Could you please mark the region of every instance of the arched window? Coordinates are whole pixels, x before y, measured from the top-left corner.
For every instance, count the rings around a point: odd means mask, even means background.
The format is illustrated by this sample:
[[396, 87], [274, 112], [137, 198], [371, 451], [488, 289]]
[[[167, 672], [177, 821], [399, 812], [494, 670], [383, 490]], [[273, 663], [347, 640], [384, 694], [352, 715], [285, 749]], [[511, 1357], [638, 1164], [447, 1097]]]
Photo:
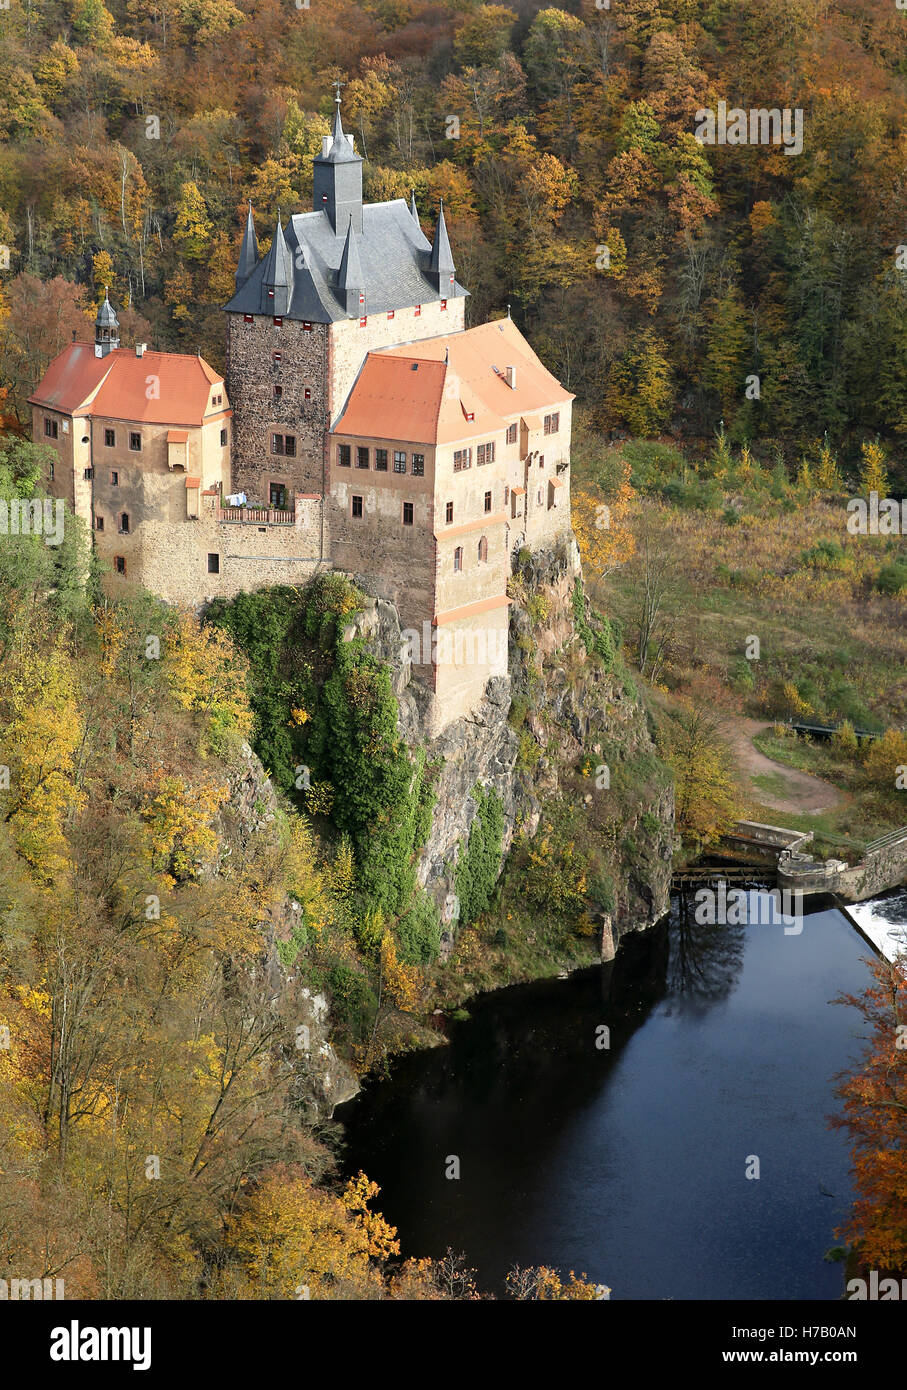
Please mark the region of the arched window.
[[487, 539], [484, 535], [478, 542], [478, 563], [486, 563], [488, 555], [488, 544]]

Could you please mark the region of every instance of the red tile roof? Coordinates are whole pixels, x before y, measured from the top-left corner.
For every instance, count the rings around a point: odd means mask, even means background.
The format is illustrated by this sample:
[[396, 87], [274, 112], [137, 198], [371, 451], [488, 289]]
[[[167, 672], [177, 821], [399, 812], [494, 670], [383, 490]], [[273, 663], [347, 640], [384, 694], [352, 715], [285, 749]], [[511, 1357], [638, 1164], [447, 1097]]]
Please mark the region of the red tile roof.
[[224, 379], [199, 355], [147, 351], [140, 358], [130, 349], [117, 349], [102, 357], [95, 357], [93, 344], [73, 343], [54, 358], [29, 402], [67, 414], [83, 414], [132, 422], [198, 426], [203, 422], [210, 404], [212, 386], [222, 385]]
[[[541, 413], [533, 418], [531, 413], [568, 403], [574, 398], [546, 369], [511, 320], [505, 319], [463, 332], [369, 353], [333, 432], [340, 434], [431, 444], [465, 441], [499, 431], [518, 417], [530, 417], [533, 427], [541, 426]], [[515, 367], [515, 388], [506, 384], [505, 367]]]

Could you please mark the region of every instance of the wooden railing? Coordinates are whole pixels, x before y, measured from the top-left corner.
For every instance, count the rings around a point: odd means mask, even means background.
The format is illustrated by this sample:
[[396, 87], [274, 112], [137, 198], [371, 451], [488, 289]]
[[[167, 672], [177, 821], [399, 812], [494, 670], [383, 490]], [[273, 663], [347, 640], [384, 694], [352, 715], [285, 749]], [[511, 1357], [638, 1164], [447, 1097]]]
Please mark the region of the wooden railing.
[[222, 522], [240, 523], [260, 525], [295, 525], [295, 511], [281, 509], [244, 506], [221, 506], [219, 510], [218, 520]]

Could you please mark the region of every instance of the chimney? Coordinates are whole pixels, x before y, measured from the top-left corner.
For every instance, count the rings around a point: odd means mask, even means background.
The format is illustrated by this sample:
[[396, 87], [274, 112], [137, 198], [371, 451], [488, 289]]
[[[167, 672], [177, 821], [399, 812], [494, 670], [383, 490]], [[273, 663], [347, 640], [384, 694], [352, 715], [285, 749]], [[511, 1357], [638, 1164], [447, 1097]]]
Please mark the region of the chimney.
[[505, 378], [508, 385], [511, 389], [516, 389], [516, 367], [512, 365], [505, 366]]
[[135, 346], [135, 353], [138, 358], [142, 358], [147, 350], [147, 343], [137, 343]]

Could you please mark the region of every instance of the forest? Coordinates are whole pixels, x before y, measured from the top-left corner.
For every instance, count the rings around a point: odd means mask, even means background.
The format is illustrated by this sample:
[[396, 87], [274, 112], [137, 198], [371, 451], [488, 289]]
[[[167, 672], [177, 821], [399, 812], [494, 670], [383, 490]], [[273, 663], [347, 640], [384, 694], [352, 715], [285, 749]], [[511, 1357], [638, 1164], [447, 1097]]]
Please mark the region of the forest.
[[[460, 280], [470, 291], [470, 322], [511, 310], [547, 364], [589, 409], [595, 429], [649, 436], [663, 431], [708, 439], [722, 419], [732, 439], [786, 450], [827, 433], [856, 458], [863, 438], [879, 435], [899, 454], [907, 424], [907, 364], [904, 199], [907, 73], [905, 13], [887, 0], [616, 0], [604, 8], [585, 0], [569, 9], [409, 0], [260, 0], [256, 5], [229, 0], [14, 1], [0, 28], [0, 242], [6, 247], [0, 308], [0, 382], [8, 423], [24, 422], [27, 390], [109, 285], [128, 345], [137, 337], [223, 362], [223, 305], [231, 293], [246, 200], [250, 198], [265, 246], [278, 214], [308, 210], [313, 157], [328, 126], [333, 80], [342, 83], [345, 118], [364, 156], [368, 200], [415, 195], [427, 229], [443, 196]], [[722, 102], [803, 111], [803, 151], [789, 158], [781, 146], [700, 145], [694, 113]]]

